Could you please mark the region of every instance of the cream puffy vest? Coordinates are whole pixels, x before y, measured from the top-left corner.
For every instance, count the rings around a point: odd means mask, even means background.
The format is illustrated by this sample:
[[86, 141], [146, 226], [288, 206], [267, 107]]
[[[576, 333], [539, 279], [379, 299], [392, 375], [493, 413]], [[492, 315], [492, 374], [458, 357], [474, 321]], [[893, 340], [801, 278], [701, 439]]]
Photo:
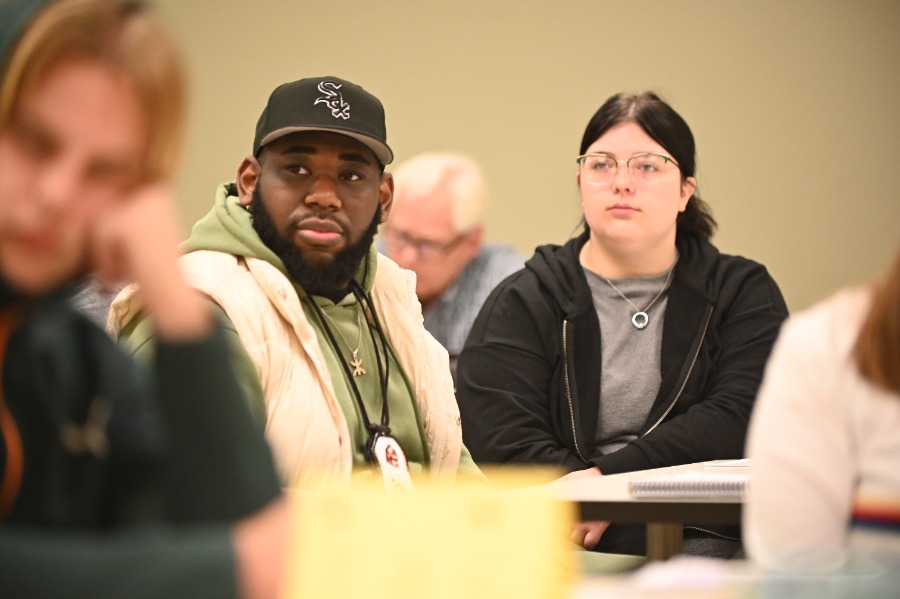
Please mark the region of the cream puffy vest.
[[[263, 260], [212, 251], [194, 251], [179, 259], [190, 284], [210, 297], [223, 308], [234, 325], [259, 374], [267, 406], [266, 436], [272, 448], [282, 482], [298, 491], [321, 479], [348, 480], [352, 469], [350, 437], [314, 327], [307, 320], [293, 285], [275, 266]], [[389, 340], [411, 384], [423, 422], [434, 477], [454, 476], [458, 467], [462, 443], [461, 426], [445, 349], [424, 329], [420, 306], [415, 295], [415, 275], [379, 254], [375, 280], [371, 295]], [[111, 308], [110, 323], [112, 331], [120, 330], [141, 311], [137, 290], [132, 285], [119, 295]]]

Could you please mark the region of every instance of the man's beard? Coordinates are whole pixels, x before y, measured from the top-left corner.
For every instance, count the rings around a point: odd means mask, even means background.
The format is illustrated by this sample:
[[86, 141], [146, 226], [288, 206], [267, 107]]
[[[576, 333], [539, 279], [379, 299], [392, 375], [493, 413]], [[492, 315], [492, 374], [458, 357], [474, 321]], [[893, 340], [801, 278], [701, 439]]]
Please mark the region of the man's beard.
[[253, 227], [264, 244], [281, 259], [292, 279], [302, 287], [308, 294], [327, 297], [333, 301], [338, 301], [345, 296], [348, 291], [350, 282], [358, 271], [362, 261], [368, 253], [378, 229], [381, 220], [382, 208], [379, 201], [371, 223], [356, 242], [350, 241], [347, 247], [337, 252], [330, 261], [315, 261], [307, 259], [299, 249], [279, 232], [262, 202], [259, 186], [255, 187], [249, 209], [252, 219]]

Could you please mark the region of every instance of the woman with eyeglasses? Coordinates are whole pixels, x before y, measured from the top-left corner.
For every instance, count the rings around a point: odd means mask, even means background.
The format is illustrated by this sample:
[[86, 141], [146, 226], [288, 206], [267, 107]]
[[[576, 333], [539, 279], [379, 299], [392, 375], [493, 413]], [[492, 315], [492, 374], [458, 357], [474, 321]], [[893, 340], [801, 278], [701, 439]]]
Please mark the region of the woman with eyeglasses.
[[[518, 273], [505, 280], [489, 297], [478, 317], [458, 362], [458, 393], [465, 443], [478, 463], [539, 464], [562, 467], [569, 477], [588, 477], [742, 456], [748, 421], [765, 364], [787, 310], [779, 288], [763, 266], [748, 259], [722, 254], [709, 242], [716, 226], [708, 205], [697, 195], [694, 137], [686, 122], [658, 96], [650, 92], [638, 95], [618, 94], [608, 99], [590, 120], [583, 136], [576, 175], [584, 216], [584, 232], [564, 245], [543, 245]], [[583, 522], [573, 533], [573, 541], [589, 549], [619, 553], [644, 554], [644, 527]], [[738, 531], [685, 531], [685, 552], [726, 556], [740, 548]]]

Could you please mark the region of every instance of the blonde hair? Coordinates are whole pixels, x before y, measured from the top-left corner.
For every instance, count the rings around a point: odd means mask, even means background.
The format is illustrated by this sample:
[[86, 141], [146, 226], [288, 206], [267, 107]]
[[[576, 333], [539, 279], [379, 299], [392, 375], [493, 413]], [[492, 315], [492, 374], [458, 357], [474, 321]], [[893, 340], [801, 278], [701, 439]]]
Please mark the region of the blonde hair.
[[488, 194], [485, 182], [478, 165], [470, 158], [462, 154], [453, 152], [427, 152], [416, 155], [398, 166], [393, 173], [395, 185], [395, 201], [404, 202], [408, 197], [416, 201], [426, 201], [430, 198], [439, 195], [447, 195], [451, 201], [452, 224], [456, 233], [466, 233], [483, 224], [485, 216]]
[[146, 113], [150, 135], [144, 168], [146, 180], [171, 179], [178, 163], [184, 117], [185, 90], [184, 73], [180, 54], [156, 17], [138, 3], [113, 0], [59, 0], [42, 9], [24, 31], [9, 55], [0, 83], [0, 127], [5, 127], [13, 117], [21, 100], [61, 59], [80, 58], [97, 61], [124, 75], [135, 88]]
[[898, 252], [891, 267], [875, 290], [871, 308], [858, 337], [855, 348], [855, 359], [862, 375], [874, 385], [889, 391], [900, 393], [900, 252]]

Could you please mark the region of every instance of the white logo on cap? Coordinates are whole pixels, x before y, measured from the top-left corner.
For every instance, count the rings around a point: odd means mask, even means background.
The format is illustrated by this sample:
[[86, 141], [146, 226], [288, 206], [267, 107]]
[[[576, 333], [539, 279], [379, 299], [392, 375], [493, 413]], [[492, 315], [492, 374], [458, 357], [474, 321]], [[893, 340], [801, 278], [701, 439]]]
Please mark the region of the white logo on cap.
[[329, 81], [323, 81], [318, 85], [318, 89], [323, 95], [315, 100], [314, 105], [323, 103], [331, 109], [331, 113], [334, 118], [342, 118], [346, 120], [350, 118], [350, 105], [344, 101], [342, 96], [339, 91], [342, 86]]

